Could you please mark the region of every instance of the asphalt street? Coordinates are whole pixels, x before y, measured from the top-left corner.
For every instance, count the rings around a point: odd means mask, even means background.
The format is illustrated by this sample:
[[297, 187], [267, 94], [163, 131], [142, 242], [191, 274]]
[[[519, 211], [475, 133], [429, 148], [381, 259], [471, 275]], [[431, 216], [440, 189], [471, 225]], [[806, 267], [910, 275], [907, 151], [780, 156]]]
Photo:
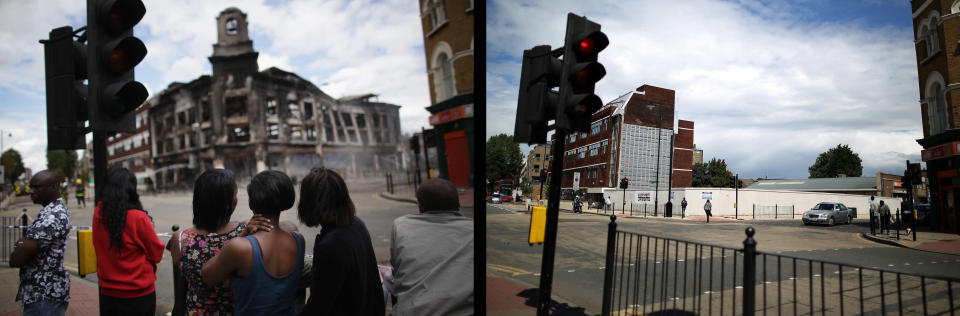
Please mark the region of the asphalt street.
[[[835, 279], [841, 272], [838, 265], [811, 263], [803, 259], [821, 260], [843, 265], [843, 281], [848, 288], [857, 282], [853, 279], [859, 271], [850, 266], [857, 266], [894, 272], [960, 278], [960, 256], [889, 246], [862, 239], [858, 233], [870, 230], [865, 220], [859, 220], [851, 224], [831, 226], [805, 226], [798, 220], [714, 221], [710, 223], [672, 218], [618, 218], [618, 229], [646, 236], [628, 235], [620, 243], [629, 246], [628, 257], [640, 258], [617, 263], [616, 270], [638, 280], [649, 281], [646, 286], [636, 287], [637, 291], [658, 289], [656, 295], [644, 293], [642, 303], [680, 301], [697, 293], [709, 293], [724, 288], [743, 287], [730, 278], [735, 264], [743, 265], [743, 255], [727, 250], [722, 253], [718, 246], [711, 255], [708, 248], [697, 249], [684, 243], [668, 242], [670, 250], [665, 259], [662, 249], [665, 242], [657, 237], [696, 242], [741, 249], [745, 238], [744, 231], [750, 225], [756, 229], [757, 250], [768, 254], [758, 257], [758, 284], [797, 280], [811, 281], [827, 274]], [[590, 314], [599, 314], [601, 305], [608, 217], [589, 214], [560, 213], [552, 292], [552, 299]], [[487, 275], [507, 279], [532, 289], [538, 288], [543, 245], [530, 246], [527, 242], [529, 215], [500, 205], [487, 205]], [[876, 282], [878, 272], [865, 269], [866, 282]], [[811, 285], [784, 283], [807, 293]], [[885, 273], [885, 283], [891, 283], [896, 273]], [[678, 289], [662, 287], [664, 283], [677, 285]], [[530, 293], [519, 292], [516, 296], [531, 297]], [[722, 280], [720, 271], [726, 271], [727, 278]], [[646, 245], [640, 249], [641, 239]], [[656, 248], [653, 258], [648, 256]], [[827, 282], [829, 287], [839, 285]], [[679, 279], [672, 283], [664, 280]], [[697, 286], [696, 281], [706, 282]]]

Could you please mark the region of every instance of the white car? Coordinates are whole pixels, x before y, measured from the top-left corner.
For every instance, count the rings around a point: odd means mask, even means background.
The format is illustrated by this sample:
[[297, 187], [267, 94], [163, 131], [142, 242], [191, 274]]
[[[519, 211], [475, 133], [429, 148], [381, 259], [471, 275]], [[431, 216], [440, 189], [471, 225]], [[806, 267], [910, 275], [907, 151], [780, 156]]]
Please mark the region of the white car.
[[825, 224], [829, 226], [840, 223], [851, 223], [854, 215], [851, 209], [841, 203], [833, 202], [821, 202], [803, 214], [802, 220], [805, 225], [816, 224]]

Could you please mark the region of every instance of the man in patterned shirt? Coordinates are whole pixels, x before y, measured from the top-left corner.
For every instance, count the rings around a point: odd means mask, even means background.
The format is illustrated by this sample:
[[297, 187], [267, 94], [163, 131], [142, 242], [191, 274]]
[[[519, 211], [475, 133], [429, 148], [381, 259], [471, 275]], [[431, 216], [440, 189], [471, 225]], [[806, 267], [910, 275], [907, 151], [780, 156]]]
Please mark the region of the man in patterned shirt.
[[64, 315], [68, 304], [70, 281], [68, 272], [63, 265], [65, 247], [70, 227], [70, 214], [61, 198], [59, 189], [60, 177], [56, 172], [45, 170], [36, 174], [30, 181], [30, 185], [33, 189], [30, 196], [34, 203], [45, 206], [27, 230], [26, 236], [16, 242], [16, 247], [10, 259], [10, 267], [20, 267], [20, 284], [16, 299], [23, 302], [23, 315]]

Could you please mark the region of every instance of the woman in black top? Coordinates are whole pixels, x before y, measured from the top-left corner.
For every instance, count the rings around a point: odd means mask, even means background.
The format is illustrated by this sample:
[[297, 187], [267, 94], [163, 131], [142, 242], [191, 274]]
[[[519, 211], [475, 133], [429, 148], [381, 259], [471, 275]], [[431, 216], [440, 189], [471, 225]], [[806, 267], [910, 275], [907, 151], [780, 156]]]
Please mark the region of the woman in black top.
[[385, 302], [376, 260], [370, 236], [364, 224], [356, 215], [355, 208], [343, 179], [335, 171], [321, 167], [314, 167], [301, 183], [300, 200], [298, 207], [298, 216], [301, 222], [311, 227], [321, 226], [321, 233], [316, 236], [313, 252], [313, 277], [309, 300], [300, 315], [372, 315], [381, 316], [385, 314]]

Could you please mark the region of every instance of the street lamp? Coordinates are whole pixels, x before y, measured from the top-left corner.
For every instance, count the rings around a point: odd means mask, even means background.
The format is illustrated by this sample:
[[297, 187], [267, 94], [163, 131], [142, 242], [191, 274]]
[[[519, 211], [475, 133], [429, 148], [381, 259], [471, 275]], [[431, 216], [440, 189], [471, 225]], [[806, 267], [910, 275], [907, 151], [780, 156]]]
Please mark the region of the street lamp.
[[658, 216], [658, 212], [659, 182], [659, 176], [661, 149], [661, 136], [662, 114], [662, 104], [655, 103], [651, 103], [647, 105], [648, 109], [653, 110], [654, 107], [657, 107], [658, 111], [657, 140], [657, 156], [655, 170], [656, 183], [655, 190], [655, 205], [654, 216]]

